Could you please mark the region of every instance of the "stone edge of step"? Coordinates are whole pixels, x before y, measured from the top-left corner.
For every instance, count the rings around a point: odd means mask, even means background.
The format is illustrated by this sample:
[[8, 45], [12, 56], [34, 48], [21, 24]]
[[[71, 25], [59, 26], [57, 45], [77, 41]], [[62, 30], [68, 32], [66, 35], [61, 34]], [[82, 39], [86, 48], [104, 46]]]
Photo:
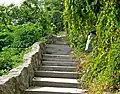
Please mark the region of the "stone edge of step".
[[40, 70], [34, 72], [41, 72], [54, 73], [62, 73], [75, 74], [79, 74], [81, 73], [75, 72], [69, 72], [57, 71], [43, 71], [41, 70], [39, 71]]
[[68, 67], [64, 66], [46, 66], [44, 65], [40, 68], [45, 68], [43, 67], [50, 68], [74, 68], [75, 69], [77, 67], [73, 66], [66, 66]]
[[[49, 94], [50, 91], [50, 93], [54, 92], [52, 93], [58, 93], [59, 94], [59, 93], [63, 94], [61, 93], [66, 94], [84, 94], [88, 91], [86, 90], [75, 88], [67, 88], [53, 87], [41, 87], [35, 86], [37, 87], [31, 87], [25, 90], [25, 92], [44, 92], [48, 92], [48, 93]], [[72, 92], [71, 92], [67, 90], [72, 90]], [[53, 90], [48, 90], [51, 89]], [[42, 89], [43, 89], [43, 90], [42, 91]], [[48, 91], [46, 91], [46, 90], [47, 90]], [[65, 92], [65, 90], [66, 90], [66, 91]]]
[[43, 77], [35, 77], [34, 76], [33, 81], [45, 81], [49, 82], [62, 83], [69, 83], [73, 84], [71, 83], [75, 84], [79, 84], [81, 83], [76, 80], [76, 79], [62, 78], [55, 78], [51, 77], [53, 78]]

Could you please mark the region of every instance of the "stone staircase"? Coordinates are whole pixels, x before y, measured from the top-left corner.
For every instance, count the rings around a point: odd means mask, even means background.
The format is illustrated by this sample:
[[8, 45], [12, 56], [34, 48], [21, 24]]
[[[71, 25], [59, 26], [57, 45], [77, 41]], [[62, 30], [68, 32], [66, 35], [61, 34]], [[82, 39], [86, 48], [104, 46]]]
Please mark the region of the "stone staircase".
[[77, 88], [80, 87], [80, 83], [77, 81], [78, 73], [75, 71], [76, 67], [77, 64], [76, 64], [74, 59], [69, 55], [71, 51], [71, 50], [68, 45], [64, 43], [64, 38], [62, 37], [58, 37], [54, 44], [47, 44], [46, 46], [46, 50], [44, 54], [43, 53], [43, 58], [42, 65], [37, 72], [36, 70], [35, 72], [35, 76], [33, 80], [33, 86], [24, 91], [22, 94], [85, 94], [85, 90], [79, 89]]

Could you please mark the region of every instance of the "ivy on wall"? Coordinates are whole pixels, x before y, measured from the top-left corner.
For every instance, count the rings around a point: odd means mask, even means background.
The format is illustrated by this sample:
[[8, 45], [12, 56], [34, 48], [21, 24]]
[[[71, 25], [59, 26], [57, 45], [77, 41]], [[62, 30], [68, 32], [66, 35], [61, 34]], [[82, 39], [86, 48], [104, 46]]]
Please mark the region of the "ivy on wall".
[[84, 82], [84, 86], [88, 87], [91, 91], [92, 89], [92, 94], [102, 94], [98, 91], [110, 90], [108, 91], [114, 90], [118, 90], [120, 87], [120, 16], [119, 18], [120, 10], [120, 2], [117, 0], [65, 0], [64, 4], [65, 6], [64, 15], [64, 19], [65, 31], [66, 29], [68, 39], [72, 47], [76, 49], [77, 52], [84, 52], [85, 45], [87, 38], [88, 33], [92, 30], [96, 30], [97, 32], [97, 37], [92, 43], [93, 47], [93, 51], [90, 53], [91, 57], [87, 62], [82, 65], [83, 67], [83, 74], [87, 74], [86, 75], [82, 81]]

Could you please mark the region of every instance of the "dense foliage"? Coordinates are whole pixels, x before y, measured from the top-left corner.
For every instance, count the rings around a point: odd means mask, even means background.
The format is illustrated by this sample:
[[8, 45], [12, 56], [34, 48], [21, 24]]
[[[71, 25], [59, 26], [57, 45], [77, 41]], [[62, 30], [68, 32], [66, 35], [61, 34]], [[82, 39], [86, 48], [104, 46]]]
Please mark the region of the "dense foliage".
[[93, 50], [90, 54], [89, 61], [87, 58], [87, 61], [81, 64], [83, 67], [83, 73], [84, 75], [81, 80], [83, 81], [85, 86], [89, 88], [91, 90], [92, 94], [103, 94], [99, 91], [110, 90], [118, 90], [120, 87], [120, 16], [119, 18], [120, 10], [120, 4], [119, 0], [65, 0], [64, 3], [65, 6], [64, 17], [65, 30], [67, 31], [67, 35], [70, 43], [72, 47], [76, 49], [77, 52], [82, 52], [84, 51], [88, 33], [92, 30], [96, 30], [97, 32], [97, 36], [95, 40], [92, 40]]
[[[30, 47], [30, 46], [37, 41], [46, 41], [47, 38], [53, 34], [56, 34], [57, 31], [61, 29], [55, 30], [58, 28], [55, 28], [59, 26], [62, 27], [60, 25], [57, 26], [57, 23], [60, 23], [61, 19], [62, 11], [62, 6], [57, 6], [56, 8], [56, 4], [59, 5], [61, 4], [60, 0], [58, 3], [56, 0], [49, 1], [51, 0], [46, 1], [48, 0], [25, 0], [20, 6], [16, 6], [12, 4], [8, 6], [0, 5], [0, 75], [2, 75], [6, 73], [13, 68], [17, 66], [21, 63], [23, 62], [23, 56], [27, 49], [28, 51]], [[54, 8], [54, 9], [51, 10], [50, 11], [48, 6], [50, 6]], [[58, 11], [60, 13], [52, 12], [54, 11]], [[56, 15], [57, 15], [57, 17], [53, 17]], [[54, 21], [55, 19], [55, 23]]]
[[49, 10], [47, 11], [50, 15], [51, 23], [55, 24], [54, 25], [54, 29], [57, 33], [64, 30], [63, 27], [64, 27], [63, 24], [63, 11], [64, 9], [63, 4], [63, 0], [44, 0], [45, 2], [46, 10]]

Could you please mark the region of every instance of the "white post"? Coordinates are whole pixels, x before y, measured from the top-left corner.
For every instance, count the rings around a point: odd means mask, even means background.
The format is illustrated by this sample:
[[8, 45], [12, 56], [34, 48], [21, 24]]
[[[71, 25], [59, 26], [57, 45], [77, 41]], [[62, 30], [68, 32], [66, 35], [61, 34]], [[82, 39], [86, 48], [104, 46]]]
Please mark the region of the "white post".
[[92, 33], [91, 32], [88, 36], [87, 43], [86, 44], [85, 51], [91, 51], [92, 50], [92, 46], [91, 42], [92, 36], [94, 39], [96, 35]]

